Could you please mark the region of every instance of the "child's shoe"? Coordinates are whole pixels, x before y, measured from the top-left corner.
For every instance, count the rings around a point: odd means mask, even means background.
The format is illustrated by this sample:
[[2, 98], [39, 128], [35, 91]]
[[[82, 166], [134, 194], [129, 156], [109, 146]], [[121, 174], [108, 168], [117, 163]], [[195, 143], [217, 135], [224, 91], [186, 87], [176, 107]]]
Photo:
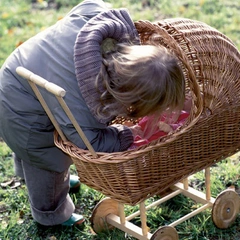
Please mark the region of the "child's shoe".
[[60, 225], [64, 226], [76, 226], [82, 224], [85, 220], [83, 216], [75, 213], [72, 213], [71, 217], [66, 221]]

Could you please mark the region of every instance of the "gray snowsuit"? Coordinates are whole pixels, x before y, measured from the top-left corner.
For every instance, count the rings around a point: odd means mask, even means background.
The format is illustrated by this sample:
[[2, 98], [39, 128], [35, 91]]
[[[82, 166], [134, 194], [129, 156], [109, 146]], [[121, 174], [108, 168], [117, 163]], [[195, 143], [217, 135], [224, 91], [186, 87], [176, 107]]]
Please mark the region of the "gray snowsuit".
[[[126, 150], [133, 141], [132, 133], [127, 127], [119, 126], [108, 126], [110, 119], [100, 119], [96, 116], [94, 107], [99, 98], [99, 94], [94, 85], [94, 77], [99, 72], [101, 61], [100, 45], [102, 40], [109, 37], [119, 41], [124, 34], [137, 38], [137, 32], [126, 10], [109, 10], [101, 0], [85, 0], [74, 8], [61, 20], [54, 25], [34, 36], [17, 48], [8, 58], [0, 70], [0, 135], [15, 154], [16, 172], [24, 178], [27, 184], [33, 217], [40, 223], [44, 225], [53, 225], [61, 223], [67, 220], [74, 210], [74, 206], [68, 195], [69, 185], [69, 167], [72, 163], [71, 159], [54, 145], [53, 136], [54, 127], [46, 114], [27, 81], [16, 74], [16, 68], [21, 65], [36, 74], [60, 86], [66, 90], [65, 100], [76, 119], [95, 150], [105, 152], [113, 152]], [[44, 98], [57, 120], [67, 138], [79, 147], [85, 149], [86, 147], [66, 115], [53, 95], [49, 94], [46, 90], [40, 89]]]

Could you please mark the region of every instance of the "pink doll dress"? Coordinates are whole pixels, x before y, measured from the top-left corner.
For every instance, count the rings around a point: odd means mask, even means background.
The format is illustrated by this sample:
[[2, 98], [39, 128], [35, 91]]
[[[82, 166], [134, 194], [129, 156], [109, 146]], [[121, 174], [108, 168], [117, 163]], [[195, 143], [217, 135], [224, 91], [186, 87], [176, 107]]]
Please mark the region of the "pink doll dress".
[[[159, 130], [158, 126], [157, 126], [152, 129], [152, 127], [150, 127], [149, 121], [153, 120], [152, 119], [152, 117], [146, 116], [139, 121], [138, 126], [140, 126], [141, 129], [144, 134], [143, 136], [136, 135], [133, 143], [130, 147], [129, 149], [133, 149], [140, 146], [147, 144], [152, 141], [158, 139], [163, 136], [167, 135], [168, 133], [161, 130]], [[181, 111], [181, 113], [178, 118], [176, 122], [168, 124], [172, 127], [173, 130], [175, 130], [184, 124], [185, 121], [189, 115], [189, 113], [185, 111]], [[165, 122], [166, 118], [164, 115], [160, 117], [159, 121]], [[144, 137], [149, 135], [150, 131], [153, 131], [153, 134], [149, 137]]]

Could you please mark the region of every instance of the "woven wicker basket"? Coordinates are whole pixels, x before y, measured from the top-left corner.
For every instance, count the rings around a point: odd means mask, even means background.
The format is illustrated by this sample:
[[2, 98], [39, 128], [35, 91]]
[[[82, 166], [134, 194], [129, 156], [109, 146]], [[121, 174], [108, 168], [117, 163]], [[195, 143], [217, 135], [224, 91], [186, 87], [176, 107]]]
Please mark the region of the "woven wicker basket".
[[180, 129], [169, 135], [140, 148], [123, 152], [111, 153], [97, 153], [97, 157], [93, 157], [89, 151], [80, 149], [70, 142], [63, 141], [56, 132], [55, 137], [55, 145], [70, 155], [76, 166], [81, 182], [124, 204], [134, 205], [154, 195], [159, 194], [180, 180], [209, 166], [237, 152], [240, 146], [240, 53], [231, 41], [225, 36], [211, 27], [203, 23], [187, 19], [168, 19], [154, 23], [143, 21], [134, 22], [144, 45], [151, 39], [156, 44], [162, 45], [168, 48], [178, 56], [186, 78], [186, 91], [192, 95], [193, 105], [191, 112], [186, 124]]

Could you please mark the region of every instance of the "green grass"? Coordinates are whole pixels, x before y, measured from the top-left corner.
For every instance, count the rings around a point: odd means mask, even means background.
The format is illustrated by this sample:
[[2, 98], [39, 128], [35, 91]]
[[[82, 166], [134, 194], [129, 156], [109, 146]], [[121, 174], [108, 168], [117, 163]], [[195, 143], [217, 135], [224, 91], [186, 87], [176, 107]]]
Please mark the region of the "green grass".
[[[154, 21], [164, 18], [181, 17], [194, 19], [202, 21], [216, 28], [220, 31], [228, 36], [236, 45], [240, 50], [240, 32], [239, 28], [240, 20], [239, 16], [240, 12], [240, 8], [239, 1], [221, 0], [178, 0], [172, 1], [164, 0], [160, 1], [146, 0], [131, 0], [119, 1], [109, 0], [110, 6], [117, 8], [128, 8], [131, 15], [134, 21], [141, 20], [139, 19]], [[57, 0], [61, 7], [56, 12], [56, 9], [44, 9], [43, 0], [39, 0], [39, 2], [34, 9], [31, 7], [30, 0], [21, 1], [21, 0], [0, 1], [0, 39], [1, 43], [0, 52], [0, 67], [7, 57], [18, 45], [45, 28], [53, 24], [66, 14], [69, 9], [79, 1], [74, 0]]]
[[[81, 213], [86, 217], [86, 221], [83, 227], [79, 228], [49, 227], [48, 228], [38, 225], [32, 218], [28, 201], [27, 190], [23, 182], [20, 182], [21, 186], [13, 190], [10, 186], [4, 187], [0, 187], [0, 239], [3, 240], [17, 239], [22, 240], [36, 240], [40, 239], [59, 240], [71, 239], [76, 240], [122, 240], [124, 239], [133, 240], [134, 238], [117, 229], [110, 230], [96, 235], [92, 232], [91, 225], [89, 219], [95, 206], [104, 196], [100, 193], [83, 185], [79, 192], [70, 194], [76, 206], [77, 212]], [[238, 1], [222, 0], [177, 0], [173, 1], [165, 0], [158, 1], [150, 0], [128, 0], [120, 1], [110, 0], [113, 8], [123, 7], [128, 8], [133, 20], [146, 19], [152, 21], [164, 18], [181, 17], [196, 19], [207, 23], [230, 37], [240, 50], [240, 32], [239, 28], [240, 20], [239, 16], [240, 12], [240, 7]], [[57, 21], [78, 1], [75, 0], [58, 0], [58, 10], [54, 9], [45, 9], [43, 1], [39, 1], [33, 10], [29, 0], [9, 0], [0, 2], [0, 67], [11, 52], [20, 44], [29, 38]], [[225, 230], [221, 230], [215, 227], [211, 218], [211, 208], [188, 220], [178, 225], [176, 228], [179, 234], [180, 240], [235, 240], [240, 239], [240, 219], [238, 217], [231, 227]], [[147, 224], [153, 233], [159, 226], [163, 226], [176, 220], [200, 206], [192, 200], [180, 195], [159, 206], [152, 209], [147, 212]], [[211, 168], [212, 179], [211, 192], [214, 198], [228, 186], [232, 184], [240, 187], [240, 167], [238, 154], [233, 157], [225, 160]], [[12, 179], [18, 182], [19, 180], [14, 176], [13, 165], [12, 152], [4, 142], [0, 142], [0, 184]], [[199, 172], [191, 177], [191, 185], [199, 190], [204, 191], [204, 172]], [[138, 210], [138, 206], [131, 207], [126, 205], [126, 215]], [[157, 195], [146, 200], [147, 205], [158, 199]], [[139, 227], [140, 221], [139, 216], [131, 221]], [[76, 173], [74, 166], [71, 167], [72, 173]]]
[[30, 4], [26, 1], [16, 0], [12, 0], [8, 1], [0, 1], [0, 39], [1, 43], [0, 52], [0, 67], [4, 61], [7, 57], [16, 47], [29, 38], [34, 35], [43, 30], [57, 21], [70, 9], [67, 7], [58, 11], [54, 9], [50, 9], [42, 10], [38, 8], [32, 8]]

